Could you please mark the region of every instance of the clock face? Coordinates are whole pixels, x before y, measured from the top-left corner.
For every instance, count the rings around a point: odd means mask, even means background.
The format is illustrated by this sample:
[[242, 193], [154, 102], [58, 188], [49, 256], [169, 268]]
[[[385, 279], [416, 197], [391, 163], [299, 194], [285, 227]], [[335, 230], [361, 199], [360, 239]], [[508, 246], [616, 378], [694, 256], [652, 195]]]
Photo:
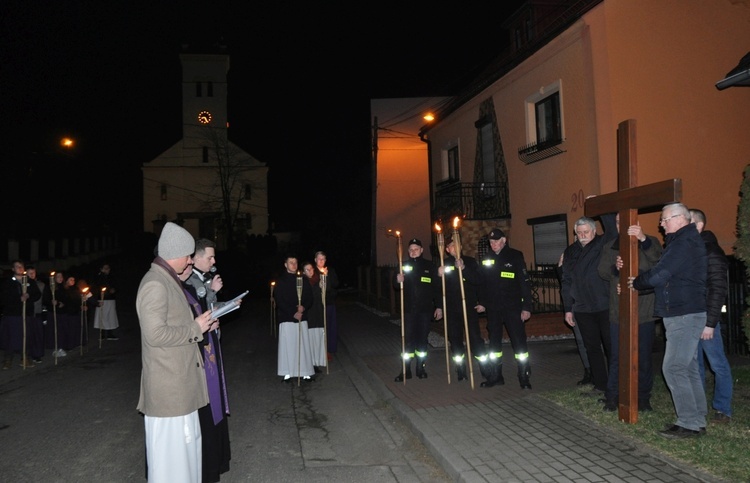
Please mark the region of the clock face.
[[198, 115], [198, 121], [202, 124], [208, 124], [212, 121], [212, 117], [211, 112], [203, 110], [205, 111], [201, 111]]

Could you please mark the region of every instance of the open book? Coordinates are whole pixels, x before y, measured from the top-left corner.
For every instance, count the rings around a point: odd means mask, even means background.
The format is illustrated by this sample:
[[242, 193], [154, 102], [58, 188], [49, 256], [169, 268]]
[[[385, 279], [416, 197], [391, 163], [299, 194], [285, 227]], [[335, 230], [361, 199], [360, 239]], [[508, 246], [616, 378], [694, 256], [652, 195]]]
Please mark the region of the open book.
[[238, 302], [249, 293], [249, 291], [245, 291], [233, 299], [224, 303], [222, 306], [213, 310], [212, 315], [213, 318], [218, 318], [239, 308]]

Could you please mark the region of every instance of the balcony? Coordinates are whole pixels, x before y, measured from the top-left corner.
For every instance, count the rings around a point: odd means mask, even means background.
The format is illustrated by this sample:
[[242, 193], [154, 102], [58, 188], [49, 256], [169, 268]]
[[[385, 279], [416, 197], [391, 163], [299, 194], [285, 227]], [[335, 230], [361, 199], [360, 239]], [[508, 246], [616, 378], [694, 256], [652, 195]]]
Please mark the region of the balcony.
[[447, 220], [455, 216], [460, 216], [467, 220], [484, 220], [504, 218], [509, 218], [510, 214], [507, 187], [500, 183], [464, 183], [454, 182], [449, 184], [439, 185], [435, 195], [433, 219]]

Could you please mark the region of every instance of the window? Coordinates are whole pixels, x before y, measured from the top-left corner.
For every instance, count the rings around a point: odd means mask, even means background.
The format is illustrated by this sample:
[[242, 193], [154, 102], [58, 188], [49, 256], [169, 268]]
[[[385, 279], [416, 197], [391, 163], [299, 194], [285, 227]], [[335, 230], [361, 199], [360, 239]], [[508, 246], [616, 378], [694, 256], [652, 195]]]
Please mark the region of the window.
[[562, 92], [562, 82], [558, 80], [542, 88], [536, 93], [526, 99], [527, 144], [536, 144], [540, 149], [562, 143], [564, 136]]
[[247, 200], [251, 200], [252, 198], [252, 194], [251, 185], [249, 184], [245, 184], [244, 187], [244, 199]]
[[165, 184], [161, 184], [160, 189], [160, 197], [162, 201], [166, 201], [167, 199], [167, 185]]
[[534, 250], [534, 259], [536, 267], [543, 266], [557, 266], [560, 257], [569, 244], [568, 241], [567, 218], [566, 214], [561, 214], [529, 219], [526, 223], [532, 227]]
[[213, 97], [213, 83], [211, 82], [207, 82], [207, 97]]
[[196, 97], [202, 97], [202, 85], [200, 82], [196, 82], [195, 87], [196, 85]]
[[497, 180], [495, 166], [495, 151], [493, 135], [493, 125], [489, 121], [480, 127], [481, 145], [481, 150], [483, 173], [482, 181], [486, 183], [495, 183]]
[[208, 147], [204, 146], [202, 149], [202, 161], [203, 163], [207, 163], [209, 162], [208, 151]]
[[556, 92], [535, 104], [536, 116], [536, 136], [538, 144], [544, 144], [553, 141], [561, 141], [561, 127], [559, 101], [559, 92]]

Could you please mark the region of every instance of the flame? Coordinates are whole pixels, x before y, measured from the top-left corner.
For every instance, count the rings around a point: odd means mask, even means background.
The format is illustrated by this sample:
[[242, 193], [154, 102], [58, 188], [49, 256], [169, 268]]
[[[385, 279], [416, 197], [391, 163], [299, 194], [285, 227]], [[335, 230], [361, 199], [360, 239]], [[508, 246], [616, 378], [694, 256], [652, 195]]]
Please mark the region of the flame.
[[453, 221], [453, 225], [454, 229], [458, 227], [459, 222], [459, 218], [460, 217], [456, 216]]
[[53, 272], [50, 272], [50, 277], [52, 278], [54, 277], [56, 272], [55, 271], [51, 271]]
[[441, 226], [437, 223], [435, 223], [435, 229], [439, 234], [441, 231]]
[[89, 287], [84, 287], [82, 290], [82, 294], [86, 294], [89, 290]]
[[272, 288], [274, 285], [275, 287], [275, 283], [273, 280], [271, 283]]
[[106, 287], [102, 287], [101, 290], [102, 293], [106, 291], [107, 289]]

